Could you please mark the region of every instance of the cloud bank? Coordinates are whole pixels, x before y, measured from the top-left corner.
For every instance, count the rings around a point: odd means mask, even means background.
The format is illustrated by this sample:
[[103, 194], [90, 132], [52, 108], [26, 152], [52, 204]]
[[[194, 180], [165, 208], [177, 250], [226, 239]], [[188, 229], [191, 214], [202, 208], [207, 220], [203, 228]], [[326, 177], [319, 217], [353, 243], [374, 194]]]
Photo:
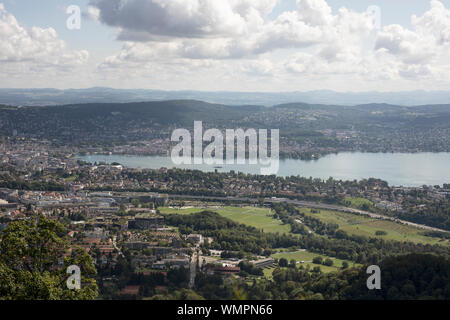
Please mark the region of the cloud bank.
[[277, 4], [275, 0], [260, 1], [208, 0], [167, 1], [159, 0], [99, 0], [89, 3], [99, 10], [101, 23], [118, 28], [118, 38], [126, 43], [118, 54], [108, 57], [100, 67], [104, 70], [126, 66], [140, 68], [143, 72], [155, 69], [155, 64], [183, 64], [187, 68], [197, 68], [202, 65], [221, 67], [232, 65], [246, 74], [266, 75], [272, 72], [273, 77], [343, 75], [351, 75], [369, 80], [424, 79], [443, 76], [441, 64], [447, 65], [450, 37], [450, 11], [438, 0], [431, 1], [430, 9], [422, 16], [413, 16], [411, 30], [399, 25], [388, 25], [377, 31], [372, 16], [368, 11], [356, 12], [343, 7], [334, 13], [325, 0], [297, 0], [297, 10], [284, 12], [272, 20], [266, 18]]
[[29, 29], [22, 27], [13, 15], [6, 11], [4, 5], [0, 3], [0, 61], [3, 71], [12, 73], [23, 72], [39, 72], [45, 69], [50, 69], [67, 70], [77, 66], [83, 65], [87, 60], [89, 56], [88, 51], [75, 51], [68, 48], [65, 42], [61, 40], [56, 32], [53, 28], [49, 28], [45, 29], [37, 27], [33, 27]]
[[450, 64], [450, 11], [439, 0], [431, 0], [429, 9], [424, 14], [412, 16], [410, 27], [394, 24], [377, 27], [372, 12], [351, 10], [345, 7], [333, 11], [326, 0], [296, 0], [296, 9], [282, 12], [275, 17], [273, 11], [282, 0], [91, 0], [83, 16], [114, 33], [122, 48], [96, 60], [102, 61], [95, 66], [89, 65], [88, 51], [71, 50], [52, 28], [24, 28], [0, 3], [0, 60], [5, 70], [37, 73], [50, 69], [65, 71], [90, 66], [92, 71], [86, 76], [97, 85], [140, 87], [164, 89], [231, 90], [273, 91], [323, 89], [350, 90], [420, 89], [429, 86], [447, 88], [450, 78], [446, 71]]

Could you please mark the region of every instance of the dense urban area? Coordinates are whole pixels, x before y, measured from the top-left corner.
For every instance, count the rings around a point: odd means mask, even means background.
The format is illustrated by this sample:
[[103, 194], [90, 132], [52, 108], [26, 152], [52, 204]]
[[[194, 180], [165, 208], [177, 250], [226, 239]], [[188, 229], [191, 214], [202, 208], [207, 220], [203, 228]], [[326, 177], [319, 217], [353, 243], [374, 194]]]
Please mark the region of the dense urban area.
[[86, 153], [104, 153], [146, 155], [167, 155], [171, 145], [171, 134], [175, 128], [185, 128], [192, 130], [194, 121], [203, 121], [205, 129], [212, 128], [224, 129], [233, 128], [280, 129], [280, 156], [284, 158], [317, 159], [327, 154], [347, 151], [378, 152], [450, 152], [449, 109], [444, 105], [405, 107], [382, 104], [373, 104], [357, 106], [343, 106], [296, 104], [289, 104], [270, 107], [252, 106], [228, 106], [188, 100], [172, 101], [118, 104], [92, 104], [39, 107], [24, 107], [0, 106], [0, 136], [46, 139], [54, 146], [76, 146]]
[[[0, 260], [1, 297], [92, 299], [366, 299], [448, 299], [450, 295], [449, 273], [450, 235], [450, 185], [413, 187], [395, 187], [377, 179], [354, 181], [325, 180], [301, 177], [256, 176], [235, 172], [223, 173], [161, 168], [157, 170], [128, 168], [119, 163], [86, 163], [77, 157], [83, 148], [75, 145], [57, 146], [50, 140], [15, 136], [2, 138], [0, 149]], [[82, 265], [83, 289], [77, 293], [60, 293], [56, 290], [30, 292], [14, 283], [16, 261], [10, 257], [16, 251], [26, 255], [24, 264], [37, 258], [34, 252], [15, 238], [20, 231], [44, 247], [53, 241], [58, 244], [53, 256], [53, 268], [61, 268], [68, 263]], [[365, 265], [382, 264], [385, 280], [383, 290], [367, 291]], [[55, 238], [47, 239], [45, 235], [55, 232]], [[9, 287], [4, 285], [6, 280], [11, 281]]]
[[[46, 1], [0, 0], [0, 307], [3, 317], [29, 312], [32, 316], [85, 317], [119, 318], [119, 311], [129, 317], [141, 307], [143, 316], [176, 319], [328, 317], [396, 316], [403, 319], [418, 311], [435, 312], [440, 305], [448, 315], [450, 296], [450, 74], [450, 23], [450, 0], [393, 1], [329, 0], [116, 0]], [[373, 301], [387, 301], [389, 311]]]

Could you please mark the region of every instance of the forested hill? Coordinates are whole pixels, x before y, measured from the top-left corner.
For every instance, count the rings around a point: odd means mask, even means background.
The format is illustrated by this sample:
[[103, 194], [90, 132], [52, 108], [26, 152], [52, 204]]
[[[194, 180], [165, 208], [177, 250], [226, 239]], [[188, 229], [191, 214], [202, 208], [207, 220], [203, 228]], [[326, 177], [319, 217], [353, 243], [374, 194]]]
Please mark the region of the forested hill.
[[14, 107], [0, 106], [0, 111], [2, 114], [2, 119], [6, 120], [3, 116], [9, 116], [10, 121], [19, 122], [11, 117], [23, 117], [23, 121], [29, 122], [35, 119], [45, 120], [52, 119], [63, 121], [70, 120], [74, 121], [92, 119], [104, 120], [106, 125], [108, 120], [115, 118], [125, 120], [142, 120], [146, 119], [161, 123], [178, 123], [191, 122], [195, 120], [229, 120], [238, 119], [249, 112], [258, 112], [263, 107], [251, 106], [228, 106], [216, 104], [211, 104], [199, 101], [191, 100], [175, 100], [171, 101], [164, 101], [128, 103], [123, 104], [116, 103], [81, 104], [73, 105], [28, 107]]
[[194, 121], [204, 121], [215, 125], [230, 124], [246, 117], [249, 113], [258, 112], [264, 107], [250, 106], [228, 106], [191, 100], [180, 100], [176, 101], [128, 103], [124, 104], [113, 103], [109, 104], [86, 104], [57, 106], [23, 107], [0, 106], [0, 135], [9, 136], [15, 134], [36, 137], [70, 140], [76, 139], [89, 140], [94, 137], [114, 140], [120, 136], [130, 140], [152, 138], [153, 134], [161, 133], [170, 126], [185, 127], [189, 128], [193, 126]]
[[271, 107], [257, 106], [230, 106], [193, 100], [153, 101], [155, 102], [88, 104], [53, 106], [0, 106], [0, 136], [21, 136], [52, 139], [66, 143], [75, 142], [101, 142], [116, 143], [159, 138], [168, 138], [174, 128], [192, 128], [194, 121], [204, 121], [204, 128], [235, 129], [239, 128], [280, 129], [281, 136], [289, 146], [289, 156], [297, 156], [305, 145], [310, 146], [308, 152], [324, 153], [346, 151], [392, 152], [415, 152], [419, 151], [436, 152], [450, 151], [450, 105], [438, 105], [406, 107], [383, 104], [370, 104], [354, 106], [342, 106], [299, 103], [283, 104]]

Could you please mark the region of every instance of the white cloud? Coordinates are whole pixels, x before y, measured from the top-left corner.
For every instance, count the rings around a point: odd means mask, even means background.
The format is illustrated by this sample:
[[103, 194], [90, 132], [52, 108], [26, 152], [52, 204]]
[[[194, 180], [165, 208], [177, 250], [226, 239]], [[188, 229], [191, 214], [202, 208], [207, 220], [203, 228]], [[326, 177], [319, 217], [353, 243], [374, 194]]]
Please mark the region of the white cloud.
[[249, 33], [263, 23], [263, 18], [272, 11], [278, 0], [176, 0], [169, 1], [164, 0], [91, 0], [89, 5], [98, 8], [100, 21], [110, 26], [121, 28], [119, 39], [124, 40], [145, 41], [163, 36], [187, 38], [200, 37], [241, 35]]
[[[330, 45], [322, 44], [312, 53], [299, 53], [292, 56], [285, 62], [285, 70], [294, 74], [309, 75], [341, 75], [346, 74], [353, 75], [353, 82], [359, 77], [364, 81], [381, 80], [399, 81], [403, 79], [415, 81], [420, 80], [445, 79], [450, 80], [445, 74], [450, 64], [450, 12], [440, 1], [432, 0], [430, 9], [420, 17], [412, 16], [412, 29], [396, 24], [384, 26], [377, 34], [374, 43], [373, 50], [365, 50], [360, 41], [368, 29], [364, 25], [364, 20], [354, 19], [361, 16], [341, 9], [339, 14], [330, 19], [325, 10], [323, 14], [313, 20], [315, 24], [319, 23], [330, 25], [336, 24], [340, 15], [346, 19], [341, 18], [341, 22], [336, 25], [340, 26], [329, 30], [333, 32], [339, 30], [341, 34], [329, 37]], [[345, 25], [346, 21], [353, 24]], [[349, 18], [351, 14], [355, 18]]]
[[[183, 33], [172, 32], [173, 25], [167, 30], [168, 25], [167, 21], [159, 25], [156, 30], [153, 25], [158, 21], [148, 22], [152, 25], [136, 23], [131, 26], [120, 31], [120, 37], [138, 41], [128, 41], [118, 55], [107, 58], [109, 62], [113, 61], [117, 64], [121, 62], [127, 63], [137, 59], [142, 62], [146, 59], [170, 58], [207, 59], [232, 59], [255, 58], [259, 55], [282, 49], [303, 48], [318, 46], [325, 46], [321, 53], [329, 59], [338, 59], [349, 51], [348, 47], [360, 42], [362, 35], [368, 35], [373, 29], [370, 17], [365, 13], [356, 13], [343, 8], [335, 15], [331, 15], [331, 9], [324, 0], [297, 0], [298, 11], [284, 12], [272, 21], [262, 21], [262, 17], [268, 14], [273, 8], [277, 1], [268, 0], [262, 1], [250, 1], [225, 0], [220, 2], [240, 17], [245, 17], [246, 26], [244, 33], [236, 24], [235, 34], [220, 32], [220, 23], [229, 19], [219, 19], [215, 36], [201, 37], [198, 29], [212, 31], [207, 24], [202, 27], [198, 24], [201, 20], [196, 19], [195, 27], [186, 27], [182, 28]], [[121, 12], [127, 12], [127, 17], [130, 13], [125, 9], [129, 6], [134, 9], [139, 3], [145, 2], [142, 12], [149, 10], [146, 6], [155, 6], [156, 0], [140, 1], [124, 1], [120, 9], [114, 10], [115, 14], [109, 14], [114, 2], [97, 1], [96, 4], [101, 12], [100, 16], [105, 15], [103, 20], [112, 25], [121, 25], [123, 29], [126, 25], [120, 18]], [[211, 10], [209, 6], [210, 2], [206, 1], [193, 1], [197, 4], [195, 12], [203, 12], [207, 9], [198, 8], [200, 4]], [[181, 18], [179, 23], [190, 22], [190, 14], [186, 17]], [[191, 1], [184, 1], [185, 9], [189, 12]], [[174, 10], [173, 6], [165, 8], [171, 15]], [[119, 21], [112, 21], [114, 15]], [[169, 39], [166, 37], [170, 34], [173, 36]], [[159, 37], [163, 34], [167, 36], [163, 38]], [[179, 6], [180, 1], [174, 1]], [[253, 15], [254, 19], [248, 18]]]
[[375, 51], [378, 56], [384, 56], [384, 61], [391, 60], [396, 62], [395, 74], [399, 77], [409, 79], [413, 79], [441, 78], [450, 63], [449, 57], [450, 49], [450, 11], [440, 1], [432, 0], [430, 3], [430, 9], [420, 17], [413, 15], [411, 19], [412, 28], [408, 29], [399, 25], [393, 25], [385, 26], [378, 34], [375, 45]]
[[422, 17], [412, 16], [412, 23], [414, 27], [420, 35], [425, 36], [432, 36], [435, 40], [438, 45], [446, 45], [450, 43], [450, 10], [446, 9], [444, 5], [440, 2], [435, 0], [431, 0], [431, 9], [425, 13]]
[[83, 12], [83, 17], [87, 18], [89, 20], [96, 22], [100, 22], [100, 11], [97, 7], [91, 6], [89, 5], [87, 8], [87, 13]]
[[438, 54], [437, 50], [437, 44], [434, 38], [429, 34], [424, 34], [406, 29], [399, 25], [391, 25], [384, 28], [378, 35], [375, 47], [376, 50], [383, 50], [393, 55], [407, 64], [418, 64], [430, 62], [435, 55]]
[[69, 68], [82, 65], [87, 61], [89, 55], [87, 51], [73, 51], [68, 48], [65, 42], [60, 39], [53, 28], [42, 29], [44, 28], [34, 27], [27, 29], [21, 26], [13, 15], [6, 11], [4, 5], [0, 3], [0, 62], [6, 71], [11, 72], [18, 70], [22, 72], [38, 72], [50, 68], [57, 68], [61, 70], [66, 70]]
[[248, 75], [253, 76], [267, 76], [271, 77], [276, 71], [277, 73], [277, 66], [268, 59], [260, 59], [262, 60], [251, 61], [247, 61], [247, 62], [242, 64], [240, 70]]
[[[94, 83], [110, 84], [127, 82], [128, 86], [138, 86], [173, 89], [211, 89], [258, 90], [265, 87], [269, 90], [298, 90], [297, 85], [312, 86], [326, 86], [333, 82], [336, 88], [347, 87], [349, 91], [360, 86], [385, 86], [416, 83], [417, 87], [423, 81], [450, 82], [450, 76], [445, 73], [450, 65], [450, 11], [440, 1], [432, 0], [430, 9], [420, 15], [411, 17], [411, 27], [393, 24], [384, 26], [381, 30], [375, 30], [372, 17], [365, 11], [356, 12], [347, 8], [332, 11], [326, 0], [296, 0], [297, 9], [280, 13], [276, 18], [269, 15], [280, 0], [91, 0], [85, 17], [113, 28], [123, 47], [104, 59], [89, 76]], [[4, 70], [20, 70], [24, 73], [31, 71], [37, 73], [50, 68], [71, 68], [85, 64], [88, 57], [87, 52], [70, 50], [53, 29], [24, 28], [0, 5], [0, 61]]]
[[[325, 0], [297, 0], [298, 10], [283, 12], [273, 20], [255, 22], [252, 28], [247, 28], [244, 34], [220, 34], [192, 38], [186, 36], [193, 34], [188, 32], [184, 37], [179, 34], [174, 34], [170, 37], [158, 38], [156, 34], [149, 35], [148, 29], [138, 39], [148, 41], [127, 41], [119, 53], [109, 57], [100, 66], [101, 72], [112, 74], [121, 70], [133, 70], [138, 74], [145, 75], [156, 72], [157, 66], [164, 66], [162, 73], [166, 75], [172, 72], [179, 78], [184, 71], [186, 78], [196, 72], [200, 74], [202, 68], [207, 68], [210, 73], [221, 74], [221, 79], [233, 77], [244, 79], [273, 76], [279, 82], [296, 74], [308, 76], [322, 76], [326, 74], [347, 74], [368, 72], [358, 57], [362, 55], [361, 43], [374, 29], [371, 17], [365, 12], [359, 13], [343, 8], [333, 14]], [[271, 11], [275, 1], [267, 1], [265, 6], [255, 8], [256, 1], [245, 1], [242, 7], [233, 6], [236, 1], [228, 1], [241, 16], [249, 16], [243, 13], [256, 11], [261, 18]], [[282, 52], [294, 52], [293, 56]], [[121, 28], [122, 37], [126, 31]], [[301, 52], [308, 49], [309, 53]]]
[[[261, 85], [271, 79], [270, 83], [295, 89], [295, 79], [318, 84], [338, 81], [343, 84], [354, 83], [385, 84], [391, 82], [397, 84], [413, 81], [450, 81], [445, 72], [449, 64], [450, 32], [450, 12], [439, 1], [431, 0], [431, 8], [420, 17], [412, 16], [412, 28], [396, 25], [388, 25], [376, 32], [373, 20], [368, 12], [357, 12], [342, 8], [333, 13], [325, 0], [297, 0], [298, 10], [283, 12], [272, 20], [265, 19], [250, 23], [251, 19], [245, 19], [246, 27], [235, 34], [218, 32], [195, 37], [189, 32], [183, 35], [177, 34], [160, 38], [154, 33], [145, 41], [127, 41], [119, 53], [107, 58], [100, 68], [103, 72], [113, 73], [119, 70], [134, 70], [137, 76], [163, 72], [168, 82], [171, 76], [180, 81], [184, 77], [191, 85], [190, 79], [200, 76], [209, 78], [216, 76], [220, 83], [228, 83], [236, 78], [251, 85]], [[255, 8], [255, 1], [247, 1], [242, 8], [238, 8], [233, 1], [226, 1], [240, 17], [248, 17], [248, 13], [254, 11], [258, 17], [263, 17], [272, 10], [273, 1], [268, 1], [264, 7]]]
[[331, 9], [328, 5], [325, 0], [296, 0], [298, 8], [298, 13], [300, 20], [301, 20], [310, 25], [315, 26], [327, 25], [331, 23], [333, 19]]

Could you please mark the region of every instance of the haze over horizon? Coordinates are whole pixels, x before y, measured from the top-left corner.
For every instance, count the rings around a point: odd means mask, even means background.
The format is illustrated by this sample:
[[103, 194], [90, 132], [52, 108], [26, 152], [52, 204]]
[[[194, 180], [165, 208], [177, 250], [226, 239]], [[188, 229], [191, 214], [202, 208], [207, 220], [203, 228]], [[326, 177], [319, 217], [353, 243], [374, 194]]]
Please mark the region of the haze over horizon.
[[277, 92], [213, 91], [180, 90], [176, 91], [164, 90], [136, 89], [117, 89], [105, 87], [93, 87], [84, 89], [73, 89], [61, 90], [53, 88], [38, 89], [34, 88], [15, 89], [7, 88], [0, 88], [0, 104], [11, 105], [26, 105], [31, 106], [94, 103], [124, 103], [150, 101], [175, 100], [199, 100], [211, 103], [216, 103], [230, 105], [254, 105], [271, 106], [288, 103], [326, 104], [335, 105], [388, 104], [402, 106], [409, 106], [443, 104], [450, 104], [450, 91], [427, 91], [423, 90], [396, 92], [339, 92], [330, 90], [298, 91]]

